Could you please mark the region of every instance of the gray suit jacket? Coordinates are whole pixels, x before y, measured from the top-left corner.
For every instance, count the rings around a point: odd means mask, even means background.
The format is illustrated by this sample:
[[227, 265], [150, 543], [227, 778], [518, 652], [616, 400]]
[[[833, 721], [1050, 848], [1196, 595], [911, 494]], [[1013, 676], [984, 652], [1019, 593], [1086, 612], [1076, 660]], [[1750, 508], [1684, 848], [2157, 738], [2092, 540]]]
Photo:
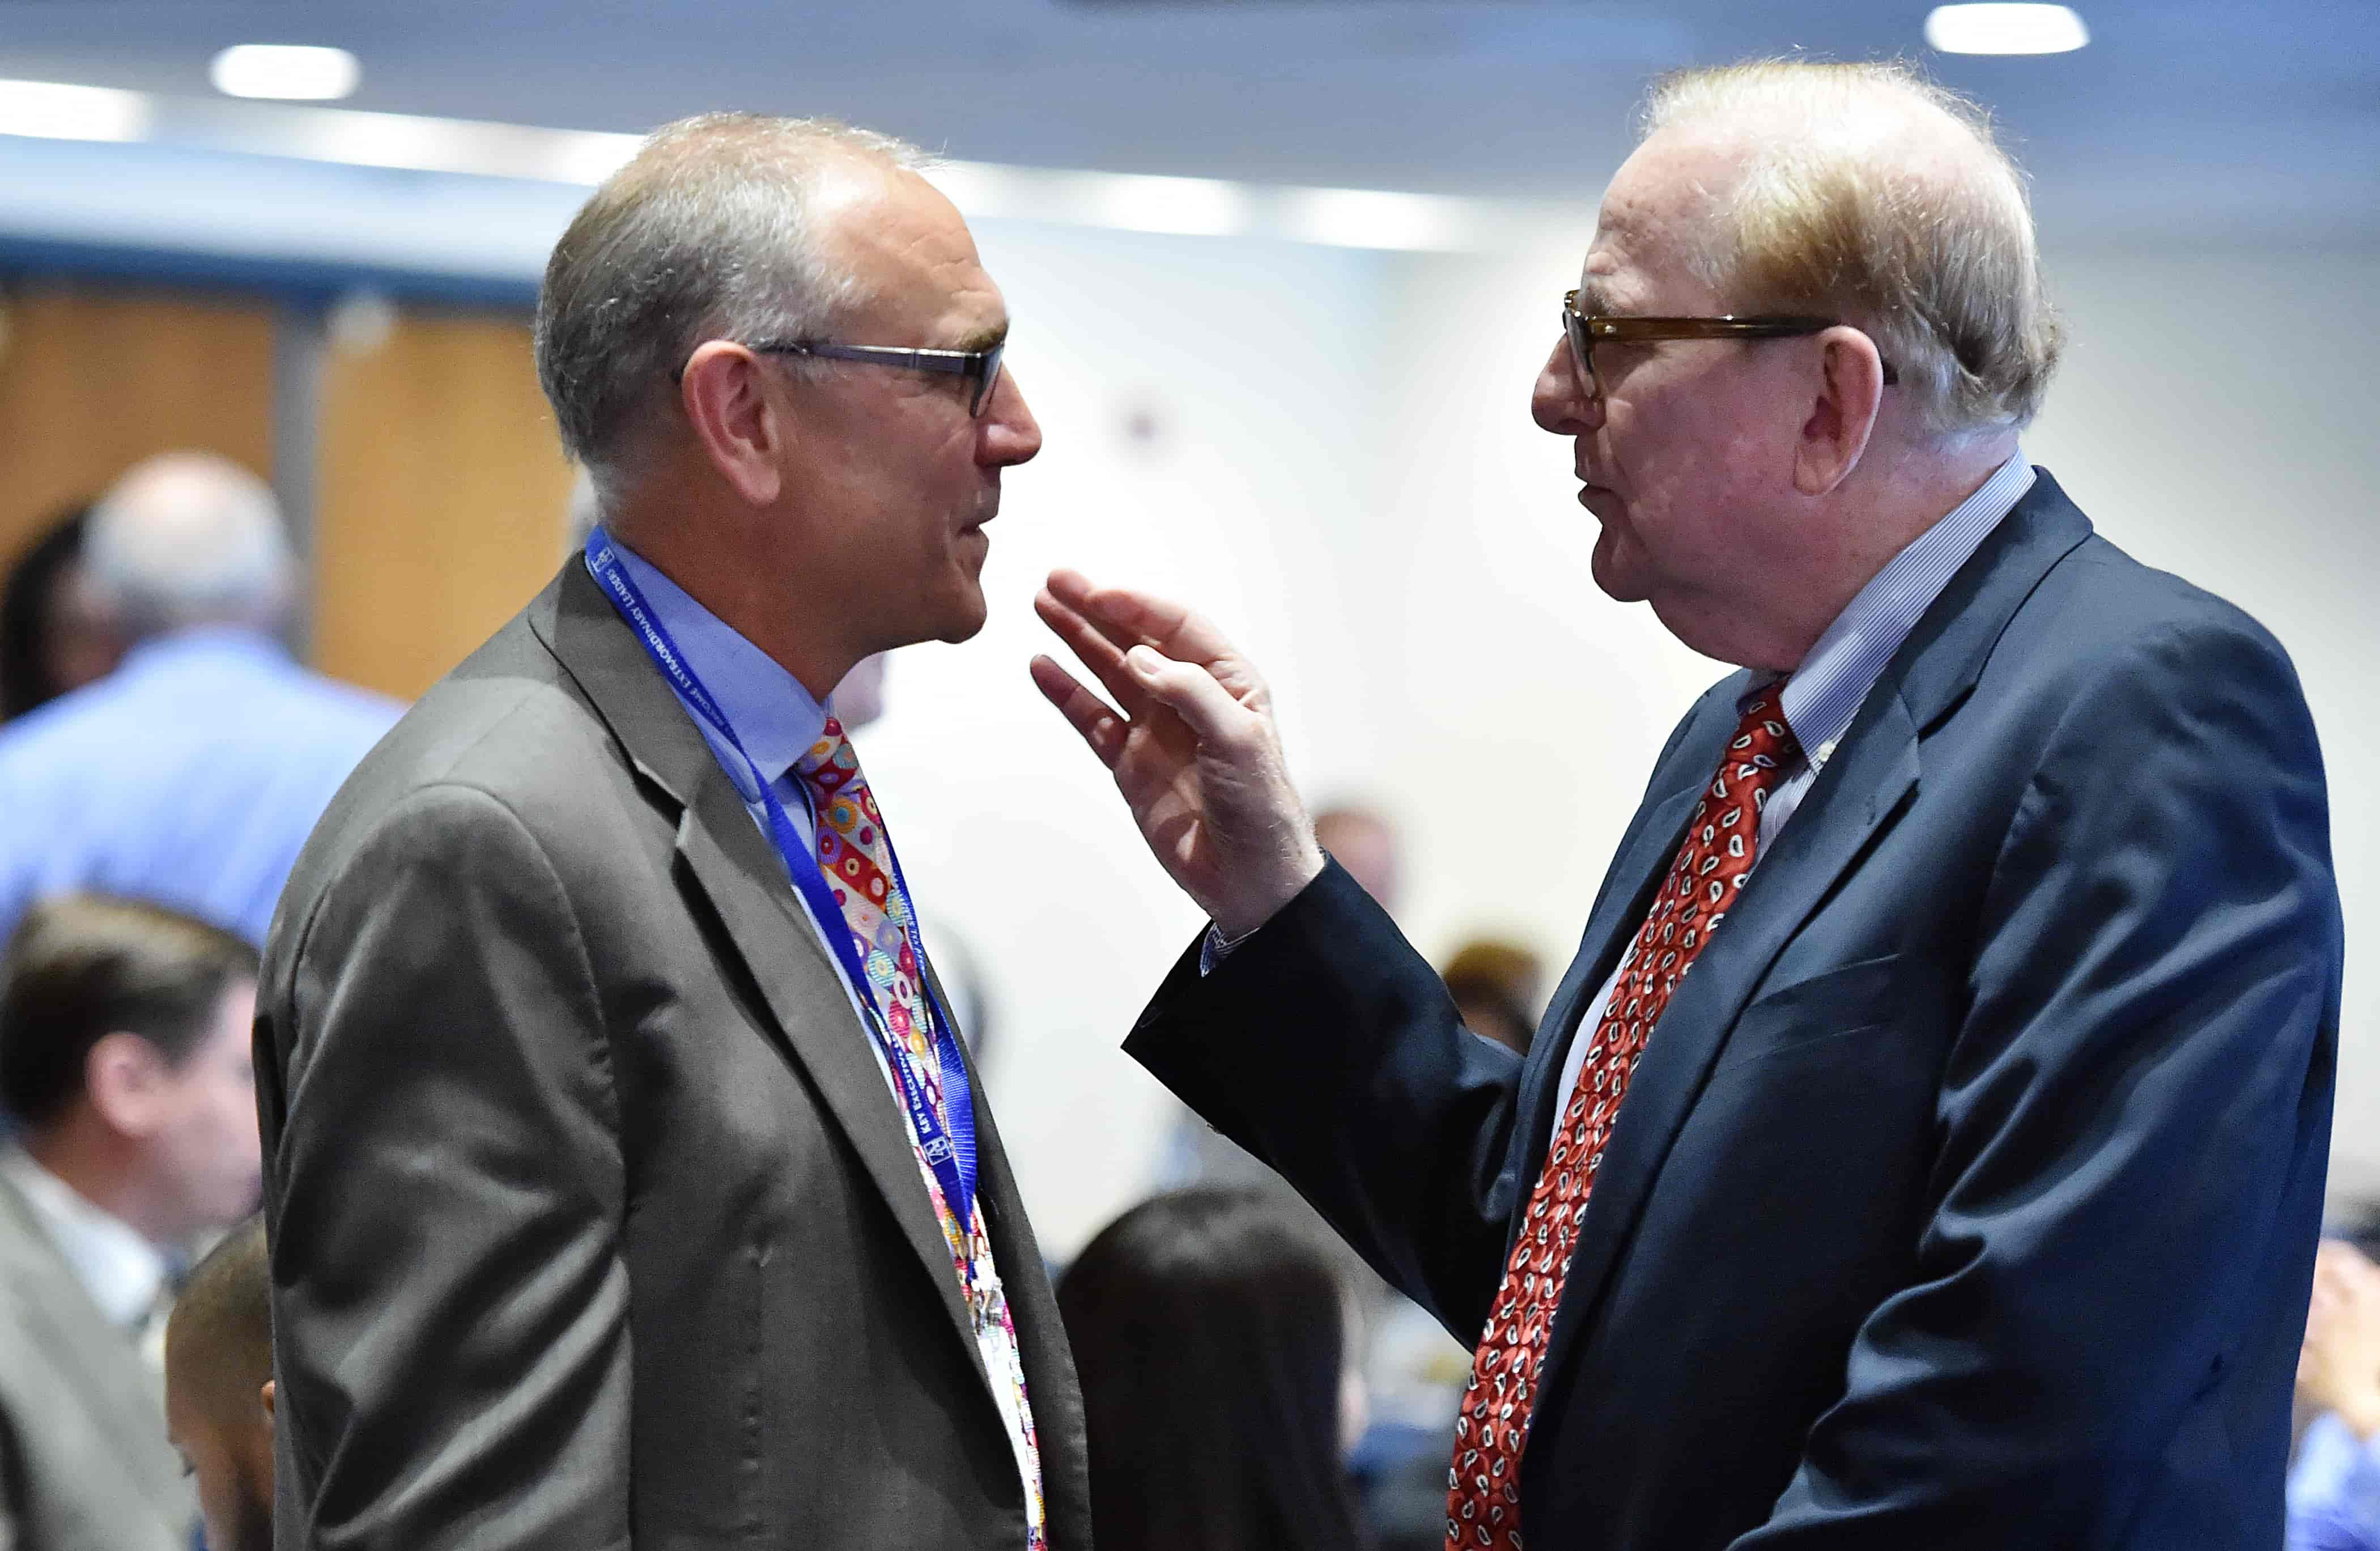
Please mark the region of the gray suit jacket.
[[[286, 1551], [742, 1546], [1023, 1547], [1026, 1529], [1017, 1471], [896, 1102], [775, 854], [641, 648], [574, 559], [538, 599], [422, 699], [346, 783], [299, 859], [268, 942], [256, 1031], [280, 1387], [278, 1542]], [[1090, 1540], [1081, 1400], [1039, 1254], [978, 1084], [979, 1194], [1011, 1300], [1038, 1433], [1052, 1545], [1074, 1551]]]
[[132, 1339], [101, 1314], [15, 1185], [0, 1174], [0, 1551], [188, 1551], [197, 1519], [196, 1506], [165, 1435], [160, 1376], [142, 1360]]

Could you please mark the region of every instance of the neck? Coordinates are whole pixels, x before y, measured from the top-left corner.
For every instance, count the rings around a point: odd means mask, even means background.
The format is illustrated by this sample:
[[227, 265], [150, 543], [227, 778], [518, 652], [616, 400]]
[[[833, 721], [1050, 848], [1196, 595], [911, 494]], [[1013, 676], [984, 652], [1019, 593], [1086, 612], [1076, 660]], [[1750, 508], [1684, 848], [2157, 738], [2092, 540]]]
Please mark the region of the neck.
[[1745, 638], [1738, 650], [1717, 655], [1746, 666], [1791, 673], [1862, 589], [1895, 557], [1979, 490], [2016, 450], [2015, 432], [2011, 431], [1961, 442], [1948, 449], [1938, 442], [1907, 445], [1887, 452], [1873, 447], [1861, 465], [1795, 532], [1795, 553], [1766, 568], [1765, 612], [1745, 617]]
[[788, 608], [789, 588], [780, 572], [783, 560], [723, 524], [710, 528], [677, 513], [660, 522], [631, 509], [605, 516], [606, 527], [619, 540], [661, 571], [698, 603], [790, 673], [821, 704], [867, 650], [834, 638], [831, 621], [820, 608]]
[[169, 1245], [178, 1242], [181, 1227], [140, 1165], [136, 1144], [111, 1129], [85, 1107], [25, 1139], [26, 1151], [36, 1162], [93, 1206], [128, 1226], [153, 1244]]

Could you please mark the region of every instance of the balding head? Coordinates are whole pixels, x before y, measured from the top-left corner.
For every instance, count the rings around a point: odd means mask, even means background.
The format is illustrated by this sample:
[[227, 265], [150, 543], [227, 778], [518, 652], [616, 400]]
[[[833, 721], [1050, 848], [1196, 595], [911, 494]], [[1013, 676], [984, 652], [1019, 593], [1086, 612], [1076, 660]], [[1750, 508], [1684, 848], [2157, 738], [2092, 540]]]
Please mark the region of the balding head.
[[200, 624], [231, 624], [268, 630], [280, 624], [294, 597], [295, 568], [277, 502], [261, 479], [225, 458], [204, 453], [176, 451], [139, 463], [93, 508], [83, 547], [84, 566], [94, 597], [122, 621], [127, 633], [136, 638]]
[[268, 1254], [264, 1224], [260, 1216], [237, 1228], [198, 1265], [176, 1303], [165, 1333], [166, 1412], [169, 1436], [195, 1475], [209, 1545], [223, 1551], [269, 1551], [272, 1542], [273, 1400], [273, 1397]]
[[167, 1368], [205, 1410], [221, 1410], [226, 1416], [245, 1416], [272, 1375], [271, 1327], [267, 1244], [262, 1218], [254, 1216], [230, 1232], [195, 1267], [175, 1304], [166, 1330]]
[[2044, 293], [2036, 238], [2022, 173], [1996, 142], [1983, 110], [1901, 65], [1765, 61], [1679, 73], [1658, 85], [1648, 104], [1640, 154], [1692, 166], [1697, 250], [1682, 256], [1726, 305], [1742, 313], [1811, 313], [1843, 318], [1865, 330], [1895, 368], [1923, 430], [1944, 435], [2019, 428], [2034, 417], [2058, 357], [2061, 332]]
[[822, 336], [842, 310], [865, 297], [864, 282], [833, 237], [834, 216], [856, 173], [920, 165], [923, 153], [895, 139], [827, 121], [711, 113], [664, 126], [589, 200], [558, 242], [546, 270], [536, 325], [537, 361], [565, 448], [609, 494], [637, 451], [640, 417], [655, 406], [695, 346], [707, 338], [787, 339]]

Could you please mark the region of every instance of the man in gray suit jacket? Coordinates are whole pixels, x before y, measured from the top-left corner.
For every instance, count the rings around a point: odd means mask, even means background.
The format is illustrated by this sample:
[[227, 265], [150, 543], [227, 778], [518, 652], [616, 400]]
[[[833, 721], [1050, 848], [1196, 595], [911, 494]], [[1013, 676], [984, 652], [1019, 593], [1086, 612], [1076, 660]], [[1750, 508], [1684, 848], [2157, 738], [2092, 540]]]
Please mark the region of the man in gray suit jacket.
[[832, 126], [714, 115], [667, 127], [591, 199], [554, 250], [539, 314], [539, 367], [568, 447], [593, 473], [604, 522], [546, 590], [413, 709], [337, 798], [300, 859], [269, 939], [257, 1035], [278, 1387], [276, 1542], [286, 1547], [583, 1551], [694, 1545], [1080, 1547], [1089, 1542], [1080, 1400], [1039, 1255], [994, 1128], [924, 956], [872, 795], [823, 697], [861, 657], [914, 641], [969, 637], [986, 616], [978, 578], [1003, 468], [1037, 453], [1040, 432], [999, 359], [1006, 310], [960, 219], [895, 141]]
[[134, 902], [68, 895], [33, 907], [12, 938], [0, 982], [0, 1097], [22, 1128], [20, 1145], [0, 1148], [0, 1551], [187, 1551], [198, 1512], [166, 1435], [158, 1358], [173, 1270], [196, 1235], [225, 1227], [253, 1206], [258, 1184], [255, 1121], [248, 1048], [254, 1001], [255, 951], [236, 937], [177, 913]]

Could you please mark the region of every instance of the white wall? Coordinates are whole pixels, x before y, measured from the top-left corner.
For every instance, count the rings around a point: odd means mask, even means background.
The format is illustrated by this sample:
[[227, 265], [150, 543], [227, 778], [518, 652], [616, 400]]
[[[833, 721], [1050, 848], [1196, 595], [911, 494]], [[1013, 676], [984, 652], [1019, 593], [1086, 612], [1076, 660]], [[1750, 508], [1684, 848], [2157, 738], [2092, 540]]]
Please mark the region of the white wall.
[[2332, 837], [2349, 943], [2331, 1179], [2336, 1194], [2380, 1194], [2380, 839], [2367, 775], [2380, 760], [2380, 518], [2374, 500], [2380, 488], [2380, 320], [2370, 301], [2380, 284], [2380, 252], [2303, 250], [2277, 245], [2268, 249], [2213, 252], [2082, 249], [2052, 255], [2053, 279], [2073, 323], [2071, 356], [2029, 447], [2111, 539], [2140, 558], [2224, 595], [2259, 618], [2292, 653], [2316, 721], [2331, 790]]
[[[1012, 360], [1050, 438], [1043, 462], [1013, 473], [987, 576], [994, 622], [972, 644], [905, 652], [892, 669], [893, 710], [864, 745], [929, 919], [962, 927], [998, 980], [1003, 1020], [989, 1083], [1045, 1243], [1062, 1255], [1149, 1186], [1171, 1104], [1115, 1048], [1163, 969], [1199, 923], [1141, 849], [1110, 785], [1026, 682], [1023, 663], [1044, 641], [1028, 600], [1051, 563], [1162, 588], [1196, 603], [1252, 651], [1278, 690], [1291, 754], [1310, 794], [1368, 794], [1402, 819], [1411, 841], [1409, 930], [1434, 955], [1477, 928], [1517, 937], [1561, 964], [1660, 744], [1691, 699], [1724, 670], [1670, 641], [1645, 610], [1610, 604], [1586, 574], [1596, 524], [1573, 501], [1568, 448], [1531, 425], [1525, 402], [1585, 233], [1550, 233], [1505, 258], [1408, 256], [986, 224], [982, 246], [1019, 319]], [[2351, 950], [2337, 1150], [2340, 1181], [2380, 1186], [2380, 1012], [2362, 951], [2374, 910], [2374, 826], [2354, 777], [2375, 758], [2367, 673], [2380, 646], [2380, 542], [2370, 495], [2379, 486], [2380, 329], [2370, 308], [2380, 255], [2286, 248], [2197, 255], [2150, 246], [2053, 252], [2053, 279], [2073, 323], [2072, 353], [2028, 447], [2118, 543], [2234, 599], [2271, 625], [2297, 659], [2325, 740]]]
[[1351, 250], [984, 223], [978, 237], [1016, 321], [1008, 358], [1048, 437], [1042, 460], [1008, 473], [985, 576], [991, 623], [965, 646], [911, 648], [891, 665], [886, 718], [860, 739], [933, 943], [939, 927], [957, 928], [996, 983], [999, 1019], [986, 1083], [1045, 1246], [1065, 1254], [1145, 1191], [1175, 1106], [1117, 1047], [1165, 968], [1202, 922], [1144, 850], [1107, 775], [1029, 683], [1026, 662], [1053, 643], [1029, 609], [1041, 577], [1059, 564], [1193, 598], [1267, 664], [1289, 721], [1317, 746], [1354, 747], [1369, 734], [1354, 645], [1379, 624], [1359, 619], [1335, 576], [1367, 521], [1368, 373], [1359, 340], [1376, 324], [1378, 260]]

